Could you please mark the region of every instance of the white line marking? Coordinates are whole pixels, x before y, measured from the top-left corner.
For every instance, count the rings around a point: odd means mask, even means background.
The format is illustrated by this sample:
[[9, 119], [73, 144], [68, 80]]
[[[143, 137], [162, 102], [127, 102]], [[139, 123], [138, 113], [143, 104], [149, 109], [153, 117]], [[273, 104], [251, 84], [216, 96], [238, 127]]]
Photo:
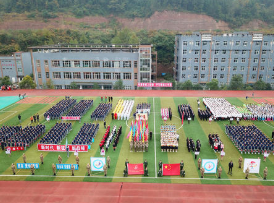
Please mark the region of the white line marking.
[[1, 123], [4, 119], [5, 120], [9, 117], [17, 113], [17, 111], [13, 111], [13, 113], [8, 115], [8, 116], [4, 118], [1, 120], [0, 121]]
[[274, 128], [274, 127], [266, 123], [264, 122], [266, 121], [263, 121], [266, 125], [272, 128]]

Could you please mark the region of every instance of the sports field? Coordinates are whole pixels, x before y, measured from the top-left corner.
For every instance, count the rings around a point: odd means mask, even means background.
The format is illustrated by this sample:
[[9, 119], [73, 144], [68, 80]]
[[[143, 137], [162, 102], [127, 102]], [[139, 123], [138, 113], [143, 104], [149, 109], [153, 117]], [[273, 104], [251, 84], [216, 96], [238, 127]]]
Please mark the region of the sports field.
[[[76, 162], [72, 152], [68, 159], [66, 153], [50, 152], [43, 152], [44, 156], [44, 164], [40, 165], [40, 169], [36, 170], [34, 176], [32, 176], [30, 170], [17, 170], [16, 176], [12, 175], [11, 166], [12, 163], [23, 163], [22, 157], [23, 151], [12, 152], [11, 158], [2, 151], [0, 153], [0, 180], [22, 180], [57, 181], [112, 182], [133, 182], [156, 183], [185, 183], [208, 184], [236, 184], [259, 185], [274, 185], [274, 155], [271, 154], [265, 161], [261, 161], [260, 175], [250, 174], [250, 178], [246, 180], [243, 171], [238, 168], [238, 159], [241, 155], [230, 140], [225, 133], [225, 126], [230, 121], [219, 121], [210, 123], [207, 121], [201, 121], [197, 115], [197, 97], [114, 97], [113, 104], [114, 109], [119, 99], [135, 99], [133, 110], [134, 112], [138, 103], [147, 102], [151, 104], [151, 113], [149, 117], [149, 130], [153, 132], [153, 137], [149, 144], [149, 148], [148, 152], [130, 152], [128, 139], [126, 137], [129, 131], [129, 127], [132, 117], [127, 121], [112, 120], [110, 113], [106, 119], [107, 125], [114, 126], [122, 126], [123, 131], [116, 151], [113, 151], [112, 146], [105, 155], [111, 157], [111, 166], [106, 177], [104, 177], [102, 172], [93, 172], [90, 177], [87, 176], [86, 167], [87, 163], [90, 163], [90, 157], [100, 157], [99, 144], [105, 131], [102, 121], [98, 122], [100, 126], [99, 130], [89, 152], [85, 153], [79, 153], [80, 163], [80, 169], [76, 171], [73, 178], [70, 171], [58, 171], [56, 177], [52, 176], [52, 170], [51, 165], [58, 162], [57, 158], [60, 154], [63, 159], [63, 163], [71, 164]], [[46, 122], [42, 115], [48, 109], [64, 97], [55, 96], [54, 98], [43, 96], [30, 96], [26, 98], [32, 102], [26, 102], [14, 103], [0, 110], [0, 125], [20, 125], [17, 117], [20, 112], [22, 119], [22, 126], [30, 125], [30, 117], [36, 113], [40, 113], [40, 123], [46, 124], [46, 132], [55, 125], [56, 120]], [[192, 152], [188, 152], [186, 145], [186, 137], [193, 138], [194, 142], [199, 139], [202, 145], [200, 154], [197, 159], [220, 159], [220, 154], [213, 151], [208, 144], [208, 133], [218, 133], [225, 146], [226, 156], [219, 163], [223, 170], [221, 179], [217, 179], [216, 175], [208, 175], [207, 173], [203, 179], [200, 178], [200, 172], [197, 168], [197, 162]], [[163, 123], [160, 113], [162, 108], [168, 108], [169, 106], [172, 110], [173, 114], [172, 121], [168, 120], [166, 124], [175, 124], [180, 136], [179, 149], [177, 153], [169, 152], [161, 152], [160, 145], [160, 127]], [[172, 176], [157, 177], [158, 165], [159, 159], [164, 163], [179, 163], [182, 159], [185, 164], [186, 177]], [[82, 99], [94, 99], [93, 107], [82, 117], [81, 124], [77, 121], [73, 121], [72, 130], [67, 136], [68, 143], [70, 144], [82, 126], [84, 122], [91, 122], [90, 115], [101, 101], [101, 97], [84, 96], [72, 96], [78, 101]], [[126, 158], [131, 163], [142, 163], [146, 159], [148, 163], [149, 177], [135, 176], [123, 177], [123, 173]], [[178, 104], [190, 104], [195, 113], [195, 120], [182, 126], [177, 109]], [[255, 124], [265, 135], [271, 138], [271, 134], [274, 129], [274, 122], [252, 121], [241, 121], [240, 124], [245, 125]], [[28, 163], [36, 163], [40, 162], [40, 153], [37, 149], [37, 142], [25, 151]], [[255, 103], [267, 98], [251, 98], [247, 99], [238, 97], [228, 97], [227, 100], [234, 105], [242, 107], [244, 103]], [[259, 158], [263, 160], [263, 155], [249, 154], [242, 154], [242, 158]], [[228, 164], [231, 159], [234, 164], [233, 175], [228, 175]], [[267, 180], [262, 180], [263, 170], [267, 165], [268, 173]], [[201, 105], [201, 109], [205, 109], [205, 105]], [[66, 144], [64, 139], [62, 144]]]

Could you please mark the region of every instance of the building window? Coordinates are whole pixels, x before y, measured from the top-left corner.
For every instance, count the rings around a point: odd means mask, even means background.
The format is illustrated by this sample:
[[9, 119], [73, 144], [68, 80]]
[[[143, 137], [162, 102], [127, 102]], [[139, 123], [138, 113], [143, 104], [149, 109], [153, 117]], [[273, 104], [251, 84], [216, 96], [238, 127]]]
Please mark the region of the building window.
[[182, 62], [186, 62], [186, 58], [184, 58], [183, 57]]
[[214, 63], [218, 62], [218, 58], [214, 58]]
[[244, 71], [245, 69], [245, 67], [243, 66], [241, 66], [241, 71]]
[[72, 61], [73, 67], [80, 67], [80, 61], [78, 60], [76, 61]]
[[185, 74], [182, 74], [182, 78], [185, 78]]
[[60, 61], [56, 60], [52, 60], [52, 67], [60, 67]]
[[252, 74], [251, 79], [255, 79], [256, 78], [256, 74]]
[[257, 45], [260, 45], [260, 42], [258, 41], [257, 40], [255, 44]]
[[240, 45], [240, 41], [236, 41], [235, 45]]
[[40, 60], [36, 60], [36, 66], [39, 67], [40, 67]]
[[219, 50], [215, 50], [215, 54], [219, 54]]
[[48, 60], [45, 60], [44, 63], [45, 66], [48, 66]]
[[20, 67], [19, 66], [17, 70], [19, 71], [17, 72], [22, 72], [22, 68]]
[[213, 71], [217, 71], [217, 66], [214, 66], [213, 69]]
[[92, 73], [90, 72], [86, 72], [82, 73], [84, 74], [84, 79], [92, 79]]
[[263, 63], [267, 60], [264, 58], [261, 59]]
[[103, 67], [107, 68], [105, 67], [111, 67], [111, 61], [103, 61]]
[[71, 89], [70, 85], [65, 85], [65, 89]]
[[199, 40], [198, 42], [197, 40], [195, 43], [196, 46], [199, 46], [200, 44]]
[[137, 68], [138, 65], [138, 61], [134, 61], [134, 68]]
[[246, 59], [244, 58], [242, 58], [242, 63], [245, 63], [246, 61]]
[[226, 54], [226, 50], [222, 50], [222, 54]]
[[19, 60], [16, 61], [17, 65], [21, 65], [21, 61]]
[[53, 78], [56, 79], [61, 79], [61, 73], [59, 72], [53, 72]]
[[136, 73], [134, 73], [134, 79], [138, 79], [138, 74]]
[[266, 54], [266, 50], [262, 50], [262, 54], [265, 55]]
[[186, 46], [187, 46], [187, 41], [183, 41], [183, 45]]
[[261, 73], [259, 76], [259, 79], [263, 79], [263, 75]]
[[238, 63], [238, 58], [234, 58], [234, 63]]
[[[118, 68], [120, 68], [120, 61], [112, 61], [111, 63], [111, 67]], [[135, 62], [137, 62], [136, 60]], [[136, 65], [137, 67], [137, 64]]]
[[254, 63], [258, 63], [258, 58], [254, 58]]
[[221, 68], [221, 71], [225, 71], [225, 67], [223, 65]]
[[220, 77], [221, 79], [224, 78], [224, 74], [220, 74]]
[[220, 45], [220, 41], [216, 41], [215, 45], [216, 43], [216, 45]]
[[198, 70], [198, 66], [194, 66], [194, 70], [197, 71]]
[[131, 86], [125, 86], [125, 90], [131, 90]]
[[111, 73], [103, 73], [103, 79], [110, 80], [111, 78]]
[[264, 46], [268, 46], [268, 41], [264, 41]]
[[91, 67], [91, 62], [89, 61], [83, 61], [83, 67]]
[[237, 71], [237, 66], [234, 66], [233, 69], [233, 71]]
[[239, 50], [235, 50], [235, 54], [239, 54]]
[[123, 67], [126, 68], [131, 68], [131, 61], [123, 61]]
[[243, 44], [243, 46], [247, 46], [247, 41], [244, 41]]
[[123, 79], [126, 80], [130, 80], [131, 78], [131, 73], [124, 73], [123, 75]]
[[222, 57], [221, 62], [225, 62], [226, 60], [227, 59], [223, 58]]
[[273, 76], [272, 74], [271, 79], [274, 79], [274, 75]]
[[94, 68], [99, 67], [100, 67], [100, 61], [92, 61], [92, 67], [96, 67]]
[[81, 79], [81, 73], [79, 72], [73, 72], [73, 79]]
[[254, 54], [259, 54], [259, 51], [258, 50], [254, 50]]
[[203, 41], [203, 45], [207, 45], [207, 42], [205, 41]]
[[67, 61], [63, 61], [63, 67], [71, 67], [71, 61], [65, 60]]
[[[119, 73], [113, 73], [113, 79], [116, 80], [120, 80], [121, 78], [121, 74]], [[137, 74], [136, 72], [135, 74]], [[136, 77], [136, 79], [137, 79], [137, 78]]]
[[246, 54], [246, 50], [243, 50], [242, 53], [244, 56]]
[[195, 57], [194, 62], [198, 62], [199, 61], [197, 57], [196, 59]]
[[260, 69], [261, 70], [263, 71], [265, 69], [264, 66], [261, 66]]
[[38, 72], [38, 78], [42, 78], [41, 73], [42, 72]]
[[225, 47], [227, 45], [227, 41], [224, 41], [223, 44]]
[[71, 72], [64, 72], [64, 79], [71, 79], [72, 77]]
[[205, 78], [205, 74], [201, 74], [201, 78]]
[[253, 66], [252, 70], [255, 71], [257, 71], [257, 67], [255, 66]]
[[182, 71], [185, 71], [186, 70], [186, 66], [182, 66]]
[[199, 51], [197, 50], [195, 50], [195, 55], [198, 55], [199, 53]]
[[183, 54], [187, 54], [187, 50], [183, 50]]
[[203, 71], [205, 71], [205, 66], [202, 66], [201, 69]]
[[213, 78], [217, 78], [217, 74], [213, 74]]
[[202, 58], [202, 62], [205, 63], [206, 62], [206, 58]]
[[46, 78], [49, 78], [49, 72], [46, 72]]
[[202, 50], [202, 54], [206, 54], [206, 50]]
[[101, 79], [101, 75], [100, 72], [94, 72], [93, 75], [93, 79]]
[[62, 85], [55, 85], [54, 88], [57, 89], [62, 89]]
[[199, 75], [195, 74], [194, 73], [193, 78], [197, 78], [197, 76]]

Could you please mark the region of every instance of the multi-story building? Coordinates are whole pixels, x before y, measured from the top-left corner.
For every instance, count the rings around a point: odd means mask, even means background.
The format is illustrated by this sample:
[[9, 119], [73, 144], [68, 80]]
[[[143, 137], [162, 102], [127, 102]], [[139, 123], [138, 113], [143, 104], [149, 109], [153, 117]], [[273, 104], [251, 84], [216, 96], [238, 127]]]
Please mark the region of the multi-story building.
[[175, 40], [175, 46], [174, 61], [175, 65], [174, 70], [174, 77], [177, 82], [184, 82], [188, 80], [192, 81], [195, 85], [196, 83], [205, 84], [215, 78], [218, 79], [220, 85], [229, 84], [231, 79], [235, 75], [241, 75], [244, 83], [248, 84], [253, 83], [260, 79], [274, 87], [274, 60], [273, 62], [274, 55], [273, 51], [274, 47], [274, 35], [253, 34], [246, 32], [236, 32], [231, 34], [215, 35], [198, 33], [194, 33], [191, 35], [176, 35]]
[[29, 47], [31, 58], [34, 77], [38, 88], [42, 88], [50, 79], [52, 81], [56, 89], [69, 89], [72, 82], [74, 82], [78, 85], [80, 89], [88, 89], [93, 87], [94, 83], [96, 83], [103, 89], [112, 89], [114, 84], [117, 80], [122, 79], [126, 89], [137, 89], [137, 83], [142, 82], [149, 83], [156, 79], [157, 62], [153, 62], [152, 58], [158, 58], [153, 56], [151, 51], [152, 45], [79, 45], [75, 46], [69, 45], [56, 45], [54, 46], [45, 46]]

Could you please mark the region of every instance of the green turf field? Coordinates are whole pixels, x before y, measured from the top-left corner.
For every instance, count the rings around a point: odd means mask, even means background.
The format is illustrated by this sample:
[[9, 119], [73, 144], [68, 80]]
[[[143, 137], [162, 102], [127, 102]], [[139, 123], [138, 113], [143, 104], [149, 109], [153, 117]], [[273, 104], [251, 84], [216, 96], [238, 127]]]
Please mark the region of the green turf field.
[[[108, 171], [108, 176], [104, 177], [102, 172], [93, 172], [91, 177], [87, 176], [86, 166], [90, 161], [90, 157], [100, 157], [99, 144], [105, 131], [103, 126], [103, 122], [99, 122], [100, 127], [95, 139], [88, 153], [79, 153], [80, 161], [80, 167], [78, 171], [75, 171], [75, 176], [71, 178], [71, 171], [58, 171], [56, 177], [52, 176], [52, 172], [51, 165], [58, 162], [57, 158], [60, 153], [63, 159], [63, 163], [76, 163], [73, 153], [67, 158], [66, 153], [50, 152], [43, 152], [44, 156], [44, 165], [40, 165], [40, 169], [36, 170], [35, 175], [31, 176], [30, 170], [17, 170], [16, 176], [12, 176], [11, 163], [23, 163], [22, 151], [12, 152], [11, 158], [0, 150], [0, 180], [26, 180], [49, 181], [81, 181], [104, 182], [144, 182], [167, 183], [190, 183], [213, 184], [239, 184], [262, 185], [274, 185], [274, 156], [270, 155], [265, 162], [261, 162], [260, 174], [250, 174], [250, 178], [246, 181], [243, 171], [238, 168], [238, 159], [241, 155], [224, 132], [225, 126], [230, 121], [219, 121], [211, 123], [197, 119], [197, 98], [188, 98], [154, 97], [156, 98], [134, 97], [135, 103], [133, 109], [134, 112], [137, 104], [143, 102], [147, 102], [151, 103], [151, 113], [149, 117], [149, 130], [153, 132], [153, 138], [149, 143], [149, 151], [144, 153], [140, 152], [130, 152], [128, 139], [126, 137], [129, 131], [129, 126], [132, 119], [132, 116], [128, 122], [122, 121], [112, 120], [110, 115], [106, 118], [107, 125], [114, 126], [122, 126], [123, 129], [116, 152], [111, 147], [105, 156], [110, 156], [111, 160], [111, 167]], [[226, 155], [223, 161], [218, 162], [223, 169], [222, 179], [217, 179], [216, 175], [205, 175], [204, 179], [200, 179], [200, 172], [197, 168], [197, 162], [192, 152], [188, 152], [186, 146], [186, 138], [200, 139], [202, 145], [201, 152], [198, 158], [205, 159], [220, 159], [220, 154], [213, 151], [208, 144], [208, 133], [218, 133], [225, 146]], [[13, 104], [0, 111], [0, 125], [20, 125], [17, 117], [20, 112], [22, 119], [22, 126], [30, 125], [30, 116], [37, 112], [40, 114], [40, 123], [44, 123], [47, 131], [56, 124], [56, 119], [46, 123], [42, 114], [54, 104]], [[167, 120], [167, 124], [175, 124], [180, 136], [179, 149], [177, 153], [171, 153], [161, 152], [160, 145], [160, 127], [163, 123], [160, 112], [161, 108], [167, 108], [172, 107], [173, 116], [171, 121]], [[173, 176], [157, 177], [158, 165], [159, 159], [164, 163], [178, 163], [183, 159], [185, 164], [186, 177]], [[135, 176], [123, 177], [124, 164], [126, 159], [131, 163], [142, 163], [146, 158], [148, 161], [149, 177]], [[100, 97], [85, 97], [72, 97], [78, 100], [83, 99], [94, 99], [93, 107], [83, 116], [81, 123], [73, 121], [72, 131], [67, 136], [68, 143], [71, 143], [77, 133], [80, 129], [84, 122], [91, 122], [90, 115], [100, 102]], [[177, 110], [177, 105], [189, 103], [192, 107], [195, 113], [195, 120], [188, 124], [185, 122], [183, 127]], [[274, 122], [248, 121], [240, 121], [242, 125], [254, 124], [269, 137], [274, 129]], [[28, 163], [35, 163], [40, 162], [40, 154], [35, 143], [25, 151]], [[245, 103], [255, 102], [251, 99], [239, 98], [226, 98], [229, 102], [235, 105], [241, 106]], [[231, 159], [234, 162], [233, 175], [228, 175], [228, 164]], [[263, 155], [255, 155], [242, 154], [243, 158], [259, 158], [263, 159]], [[268, 173], [267, 181], [262, 180], [263, 170], [267, 165]], [[121, 97], [116, 97], [113, 101], [113, 109]], [[61, 97], [53, 102], [56, 103], [62, 99]], [[66, 144], [64, 139], [62, 144]], [[205, 107], [201, 105], [202, 110]]]

